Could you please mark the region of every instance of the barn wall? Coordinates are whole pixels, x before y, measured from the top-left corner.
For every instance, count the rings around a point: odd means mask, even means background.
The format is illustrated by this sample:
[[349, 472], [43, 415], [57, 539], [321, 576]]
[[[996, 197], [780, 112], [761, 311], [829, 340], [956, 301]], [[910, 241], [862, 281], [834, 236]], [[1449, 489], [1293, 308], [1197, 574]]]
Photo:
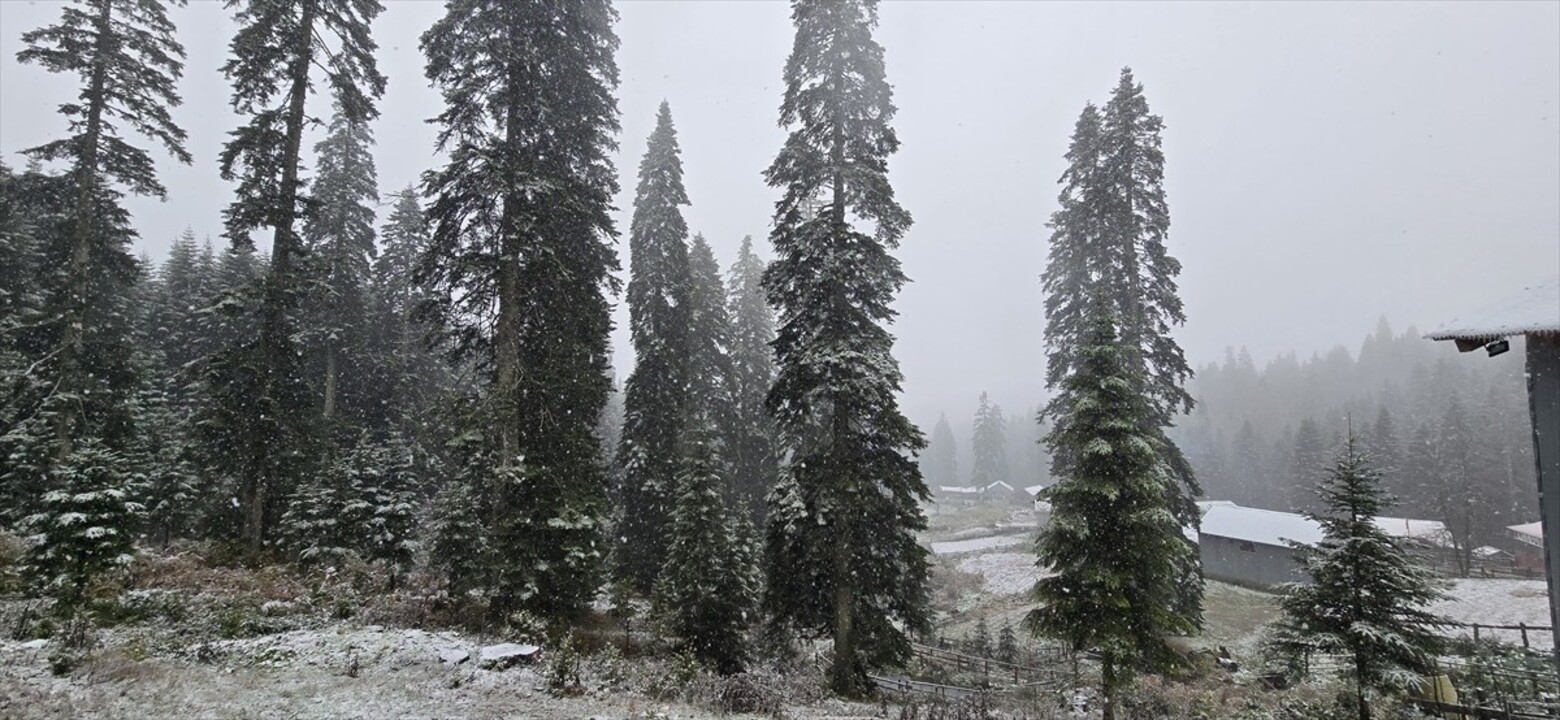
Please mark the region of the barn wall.
[[1305, 579], [1291, 548], [1253, 543], [1251, 551], [1242, 550], [1240, 541], [1205, 533], [1200, 536], [1200, 551], [1205, 577], [1266, 590], [1281, 583]]

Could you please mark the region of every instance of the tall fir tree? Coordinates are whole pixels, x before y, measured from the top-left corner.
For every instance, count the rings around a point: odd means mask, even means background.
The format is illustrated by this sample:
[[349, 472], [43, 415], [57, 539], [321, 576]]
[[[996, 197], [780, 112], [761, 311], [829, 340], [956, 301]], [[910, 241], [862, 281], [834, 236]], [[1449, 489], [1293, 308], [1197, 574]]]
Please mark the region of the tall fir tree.
[[1382, 487], [1387, 494], [1394, 497], [1404, 497], [1406, 489], [1403, 482], [1402, 463], [1402, 447], [1393, 416], [1386, 404], [1381, 404], [1375, 422], [1366, 436], [1363, 445], [1373, 466], [1379, 470], [1382, 476]]
[[765, 498], [777, 481], [779, 465], [775, 424], [765, 407], [765, 399], [774, 380], [775, 372], [772, 344], [775, 337], [774, 316], [763, 290], [762, 279], [766, 264], [754, 251], [751, 236], [745, 236], [727, 279], [727, 295], [731, 325], [730, 354], [730, 389], [733, 435], [728, 457], [731, 467], [731, 484], [738, 503], [750, 509], [752, 525], [762, 527], [767, 518]]
[[[126, 139], [131, 132], [161, 146], [175, 161], [190, 163], [183, 132], [170, 113], [182, 101], [175, 88], [183, 70], [184, 52], [161, 0], [82, 0], [63, 7], [57, 23], [23, 33], [17, 62], [39, 65], [49, 72], [77, 76], [77, 98], [58, 107], [69, 126], [66, 136], [23, 151], [33, 162], [63, 161], [69, 166], [52, 213], [34, 216], [32, 242], [37, 302], [22, 344], [31, 346], [21, 395], [11, 398], [22, 409], [0, 443], [0, 483], [57, 486], [64, 480], [52, 468], [71, 461], [78, 441], [94, 439], [93, 463], [128, 462], [134, 440], [134, 405], [139, 381], [131, 335], [135, 327], [131, 297], [141, 269], [128, 250], [135, 236], [122, 202], [125, 194], [165, 198], [150, 152]], [[130, 467], [117, 467], [103, 472], [129, 475]]]
[[[303, 222], [303, 244], [311, 260], [311, 286], [306, 298], [306, 333], [321, 356], [321, 412], [326, 420], [336, 420], [342, 405], [354, 405], [355, 417], [344, 420], [348, 430], [362, 425], [368, 388], [372, 383], [367, 366], [371, 270], [377, 251], [374, 223], [379, 199], [376, 168], [371, 151], [374, 140], [366, 118], [350, 116], [337, 107], [324, 138], [315, 146], [316, 170], [309, 211]], [[343, 399], [343, 373], [347, 389]]]
[[1319, 426], [1312, 418], [1306, 418], [1300, 424], [1296, 433], [1295, 442], [1288, 469], [1286, 488], [1290, 506], [1284, 509], [1296, 512], [1313, 512], [1317, 509], [1315, 488], [1318, 474], [1324, 466], [1328, 451]]
[[[1103, 112], [1091, 104], [1085, 107], [1074, 129], [1057, 209], [1049, 223], [1052, 233], [1047, 267], [1042, 276], [1046, 299], [1047, 388], [1057, 388], [1078, 364], [1078, 348], [1089, 329], [1091, 304], [1103, 299], [1116, 319], [1126, 362], [1135, 367], [1131, 375], [1153, 411], [1143, 422], [1160, 429], [1172, 427], [1177, 416], [1193, 409], [1193, 400], [1183, 387], [1193, 374], [1178, 344], [1170, 334], [1171, 328], [1186, 321], [1176, 282], [1182, 265], [1166, 250], [1169, 216], [1163, 188], [1164, 160], [1161, 144], [1162, 118], [1150, 113], [1142, 88], [1126, 67]], [[1183, 526], [1196, 527], [1201, 516], [1192, 498], [1201, 492], [1190, 465], [1174, 442], [1165, 442], [1159, 450], [1179, 482], [1167, 490], [1167, 503]], [[1181, 611], [1194, 623], [1201, 623], [1201, 571], [1194, 555], [1178, 573]], [[1040, 419], [1055, 421], [1068, 413], [1066, 393], [1059, 393], [1045, 406]], [[1052, 474], [1063, 477], [1073, 458], [1052, 453]]]
[[243, 513], [242, 537], [251, 553], [258, 552], [266, 541], [268, 524], [281, 506], [279, 500], [319, 459], [316, 399], [305, 380], [298, 340], [302, 268], [307, 249], [296, 224], [309, 206], [303, 179], [303, 135], [310, 120], [305, 105], [314, 84], [314, 69], [321, 69], [345, 123], [366, 123], [377, 116], [376, 104], [386, 85], [377, 68], [370, 25], [383, 9], [378, 0], [233, 0], [238, 28], [230, 44], [230, 57], [221, 70], [233, 87], [231, 105], [245, 123], [232, 132], [219, 157], [222, 179], [237, 183], [235, 201], [223, 212], [228, 238], [236, 246], [253, 247], [252, 232], [263, 227], [273, 233], [268, 268], [256, 296], [249, 299], [257, 315], [255, 332], [220, 350], [209, 371], [213, 411], [206, 424], [227, 429], [218, 435], [235, 444], [217, 451], [240, 482], [239, 502]]
[[944, 413], [940, 414], [932, 433], [928, 447], [922, 454], [920, 461], [923, 476], [928, 484], [934, 487], [959, 486], [957, 441]]
[[[688, 300], [689, 304], [689, 386], [690, 400], [699, 411], [711, 418], [717, 428], [728, 432], [732, 424], [730, 380], [731, 368], [730, 348], [732, 331], [725, 290], [718, 263], [709, 244], [701, 234], [695, 234], [688, 246], [689, 270]], [[723, 445], [729, 445], [723, 437], [716, 440]]]
[[436, 303], [431, 291], [414, 280], [418, 263], [429, 243], [428, 225], [414, 189], [409, 187], [395, 194], [390, 214], [380, 232], [380, 250], [370, 269], [376, 330], [372, 342], [377, 359], [374, 369], [378, 384], [373, 395], [379, 416], [373, 427], [398, 433], [417, 448], [435, 447], [442, 430], [429, 420], [438, 412], [442, 400], [454, 390], [455, 382], [450, 369], [428, 346], [428, 336], [433, 327], [418, 314]]
[[635, 365], [625, 385], [623, 434], [617, 456], [622, 479], [618, 502], [620, 517], [614, 571], [641, 593], [649, 594], [666, 556], [671, 506], [675, 499], [681, 425], [688, 411], [693, 378], [692, 278], [687, 241], [688, 232], [680, 207], [690, 204], [683, 186], [679, 146], [668, 103], [662, 102], [641, 164], [630, 230], [630, 276], [627, 292]]
[[1052, 573], [1037, 581], [1031, 594], [1037, 605], [1025, 619], [1032, 632], [1066, 642], [1074, 651], [1094, 651], [1101, 660], [1105, 720], [1113, 720], [1118, 691], [1135, 671], [1161, 671], [1176, 661], [1164, 638], [1195, 632], [1195, 624], [1178, 610], [1179, 569], [1197, 560], [1196, 552], [1184, 539], [1178, 519], [1164, 507], [1167, 490], [1176, 480], [1164, 458], [1162, 433], [1151, 422], [1154, 410], [1141, 394], [1140, 366], [1130, 360], [1131, 350], [1116, 334], [1113, 311], [1101, 306], [1092, 313], [1089, 330], [1061, 387], [1066, 412], [1058, 416], [1045, 442], [1052, 454], [1071, 457], [1056, 481], [1041, 494], [1052, 505], [1052, 518], [1036, 540], [1039, 567]]
[[555, 4], [530, 0], [451, 0], [444, 16], [421, 37], [427, 76], [444, 100], [437, 143], [448, 163], [424, 176], [432, 234], [417, 275], [437, 296], [427, 316], [437, 321], [455, 356], [468, 358], [489, 375], [480, 412], [469, 414], [462, 429], [480, 440], [466, 458], [466, 478], [477, 491], [487, 531], [489, 612], [496, 619], [521, 609], [550, 620], [563, 621], [581, 613], [598, 588], [606, 492], [595, 425], [608, 394], [610, 309], [607, 294], [618, 290], [611, 203], [618, 186], [610, 159], [618, 129], [615, 11], [603, 0]]
[[670, 540], [665, 563], [654, 588], [654, 607], [670, 635], [698, 658], [724, 676], [742, 671], [747, 661], [746, 630], [755, 600], [743, 561], [748, 559], [722, 495], [725, 481], [720, 474], [720, 461], [716, 452], [718, 436], [708, 413], [694, 412], [683, 428], [679, 460], [680, 470], [674, 486], [676, 496], [668, 529]]
[[879, 17], [875, 0], [795, 0], [791, 8], [796, 37], [784, 70], [785, 90], [779, 121], [792, 132], [765, 176], [770, 185], [782, 189], [771, 238], [777, 257], [764, 274], [764, 285], [779, 314], [776, 354], [778, 374], [767, 403], [778, 424], [788, 465], [770, 500], [765, 604], [774, 622], [809, 635], [829, 635], [835, 644], [828, 686], [841, 695], [869, 693], [868, 668], [903, 663], [910, 655], [909, 634], [928, 626], [928, 553], [914, 537], [926, 525], [920, 506], [928, 494], [913, 455], [926, 445], [921, 433], [899, 410], [896, 397], [903, 381], [885, 325], [895, 316], [889, 304], [906, 279], [891, 252], [912, 222], [894, 198], [886, 163], [900, 143], [890, 124], [895, 110], [884, 72], [883, 49], [871, 35]]
[[1006, 423], [1000, 407], [989, 402], [986, 392], [982, 392], [975, 417], [972, 444], [973, 459], [971, 485], [982, 488], [997, 482], [1008, 482], [1010, 479], [1006, 448]]
[[1418, 683], [1422, 676], [1431, 674], [1442, 642], [1433, 629], [1436, 619], [1425, 607], [1442, 596], [1431, 573], [1415, 565], [1403, 548], [1374, 522], [1392, 500], [1380, 488], [1380, 474], [1368, 463], [1352, 430], [1317, 490], [1325, 510], [1307, 515], [1322, 526], [1323, 539], [1314, 547], [1295, 544], [1311, 582], [1289, 584], [1281, 601], [1284, 615], [1275, 635], [1279, 648], [1349, 656], [1347, 670], [1356, 685], [1359, 720], [1370, 720], [1369, 695], [1371, 691], [1403, 692]]

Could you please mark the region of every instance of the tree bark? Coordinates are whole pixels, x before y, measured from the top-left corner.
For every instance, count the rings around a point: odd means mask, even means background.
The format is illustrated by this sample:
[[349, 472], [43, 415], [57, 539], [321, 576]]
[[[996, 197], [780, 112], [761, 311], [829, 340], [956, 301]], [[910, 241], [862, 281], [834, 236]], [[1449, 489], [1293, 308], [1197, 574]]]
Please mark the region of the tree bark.
[[1118, 680], [1114, 658], [1110, 653], [1104, 653], [1102, 659], [1102, 693], [1103, 697], [1102, 710], [1102, 720], [1115, 720], [1115, 698]]
[[[62, 352], [59, 360], [65, 387], [72, 391], [79, 391], [80, 366], [83, 355], [85, 311], [90, 287], [91, 251], [97, 232], [97, 210], [101, 180], [98, 168], [105, 96], [107, 60], [112, 48], [112, 0], [100, 0], [93, 26], [95, 34], [91, 75], [88, 83], [86, 124], [76, 166], [77, 212], [69, 265], [70, 289], [62, 320]], [[77, 421], [77, 402], [66, 401], [54, 416], [57, 462], [64, 462], [72, 450]]]
[[[258, 374], [261, 396], [271, 395], [277, 380], [281, 339], [286, 333], [285, 307], [293, 278], [291, 267], [297, 243], [293, 229], [299, 188], [299, 164], [313, 47], [313, 25], [316, 8], [314, 0], [304, 0], [288, 69], [289, 97], [285, 118], [286, 134], [282, 165], [281, 191], [274, 217], [274, 230], [270, 274], [263, 302], [258, 351]], [[272, 438], [258, 437], [252, 435], [244, 485], [246, 504], [244, 538], [249, 551], [255, 555], [262, 549], [265, 535], [265, 506], [270, 479], [260, 466], [263, 454], [272, 451], [267, 445]], [[287, 422], [282, 418], [274, 418], [273, 422]]]
[[323, 392], [324, 396], [323, 405], [323, 417], [328, 420], [334, 417], [336, 413], [337, 384], [339, 375], [338, 362], [338, 355], [333, 342], [327, 344], [325, 378]]

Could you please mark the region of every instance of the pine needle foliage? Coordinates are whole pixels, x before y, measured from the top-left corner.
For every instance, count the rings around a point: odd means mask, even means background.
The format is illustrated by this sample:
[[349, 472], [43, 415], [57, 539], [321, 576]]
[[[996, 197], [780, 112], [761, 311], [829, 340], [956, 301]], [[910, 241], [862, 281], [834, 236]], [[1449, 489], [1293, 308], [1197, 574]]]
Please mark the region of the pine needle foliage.
[[1192, 634], [1196, 627], [1176, 609], [1178, 568], [1196, 560], [1195, 551], [1184, 539], [1179, 521], [1165, 505], [1166, 490], [1175, 480], [1160, 451], [1166, 441], [1147, 420], [1152, 412], [1132, 378], [1133, 367], [1116, 331], [1114, 315], [1098, 308], [1071, 373], [1063, 381], [1061, 391], [1068, 396], [1067, 413], [1059, 417], [1044, 442], [1051, 452], [1067, 452], [1074, 460], [1041, 496], [1052, 505], [1052, 517], [1036, 541], [1039, 568], [1049, 573], [1036, 582], [1031, 594], [1037, 606], [1025, 618], [1033, 633], [1063, 641], [1076, 652], [1090, 651], [1101, 657], [1105, 720], [1113, 718], [1115, 697], [1136, 671], [1159, 672], [1173, 665], [1176, 657], [1164, 641], [1167, 636]]
[[780, 317], [775, 343], [777, 376], [768, 399], [789, 464], [770, 498], [766, 551], [766, 608], [775, 624], [835, 642], [828, 686], [838, 694], [856, 696], [871, 693], [868, 669], [905, 663], [911, 651], [908, 635], [924, 630], [929, 621], [927, 552], [914, 535], [926, 525], [920, 506], [928, 497], [914, 455], [926, 445], [922, 434], [899, 410], [896, 397], [903, 380], [886, 326], [895, 317], [890, 303], [906, 279], [891, 251], [910, 226], [912, 217], [895, 200], [886, 165], [900, 143], [890, 123], [895, 112], [880, 45], [872, 38], [878, 12], [875, 0], [796, 0], [792, 5], [795, 40], [784, 70], [785, 90], [779, 120], [791, 133], [765, 176], [770, 185], [781, 189], [771, 240], [777, 256], [765, 272], [764, 285]]
[[1281, 604], [1284, 614], [1275, 634], [1276, 649], [1347, 656], [1347, 671], [1356, 685], [1360, 720], [1370, 718], [1369, 696], [1372, 692], [1401, 693], [1432, 671], [1443, 641], [1434, 631], [1437, 618], [1425, 608], [1444, 595], [1433, 573], [1415, 564], [1397, 540], [1387, 535], [1373, 520], [1393, 502], [1381, 487], [1381, 476], [1366, 457], [1352, 430], [1316, 490], [1324, 510], [1306, 514], [1322, 526], [1323, 538], [1315, 547], [1292, 543], [1311, 582], [1285, 585]]

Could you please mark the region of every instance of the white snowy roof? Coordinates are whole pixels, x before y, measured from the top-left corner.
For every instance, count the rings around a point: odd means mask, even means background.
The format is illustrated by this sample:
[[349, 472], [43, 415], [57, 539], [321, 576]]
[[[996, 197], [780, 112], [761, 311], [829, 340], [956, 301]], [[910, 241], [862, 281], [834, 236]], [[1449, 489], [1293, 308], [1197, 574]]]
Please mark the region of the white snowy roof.
[[1543, 538], [1542, 520], [1529, 523], [1510, 526], [1506, 528], [1515, 533], [1541, 539]]
[[1402, 538], [1409, 538], [1431, 540], [1437, 540], [1447, 537], [1447, 530], [1444, 524], [1439, 521], [1379, 516], [1374, 519], [1375, 524], [1390, 536]]
[[988, 491], [998, 487], [1004, 488], [1009, 491], [1013, 491], [1013, 487], [1004, 481], [995, 481], [985, 487], [983, 490]]
[[1282, 547], [1287, 546], [1287, 541], [1294, 541], [1306, 544], [1315, 544], [1322, 539], [1322, 530], [1319, 524], [1302, 515], [1291, 513], [1239, 506], [1232, 504], [1211, 504], [1202, 516], [1200, 534], [1204, 536], [1216, 536]]
[[1227, 507], [1237, 505], [1231, 501], [1213, 500], [1215, 501], [1196, 501], [1196, 504], [1202, 514], [1206, 514], [1209, 509], [1213, 507], [1220, 506]]
[[1434, 340], [1459, 340], [1472, 343], [1482, 343], [1513, 335], [1530, 334], [1560, 334], [1560, 276], [1529, 285], [1478, 312], [1454, 319], [1425, 337]]
[[1024, 488], [1025, 492], [1032, 496], [1037, 496], [1046, 486], [1042, 484], [1036, 484]]
[[982, 488], [965, 486], [938, 486], [938, 492], [946, 494], [979, 494]]
[[[1321, 525], [1300, 514], [1239, 506], [1229, 501], [1202, 501], [1197, 504], [1204, 509], [1200, 533], [1277, 546], [1286, 546], [1289, 540], [1309, 544], [1317, 544], [1323, 537]], [[1381, 516], [1374, 519], [1374, 524], [1390, 537], [1436, 540], [1446, 537], [1445, 525], [1438, 521]]]

